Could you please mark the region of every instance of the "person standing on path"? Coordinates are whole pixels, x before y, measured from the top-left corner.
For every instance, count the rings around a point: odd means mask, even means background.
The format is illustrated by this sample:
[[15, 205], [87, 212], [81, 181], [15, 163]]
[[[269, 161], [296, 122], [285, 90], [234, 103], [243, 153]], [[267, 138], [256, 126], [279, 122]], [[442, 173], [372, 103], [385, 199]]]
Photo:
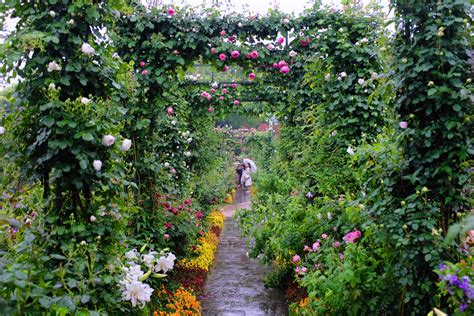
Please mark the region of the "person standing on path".
[[237, 185], [239, 188], [242, 184], [242, 181], [241, 181], [244, 168], [243, 164], [239, 162], [237, 162], [236, 165], [236, 170], [238, 177]]
[[251, 168], [250, 164], [246, 164], [245, 167], [245, 168], [242, 173], [242, 178], [241, 182], [242, 184], [247, 190], [247, 192], [252, 184], [252, 179], [250, 175], [251, 169]]

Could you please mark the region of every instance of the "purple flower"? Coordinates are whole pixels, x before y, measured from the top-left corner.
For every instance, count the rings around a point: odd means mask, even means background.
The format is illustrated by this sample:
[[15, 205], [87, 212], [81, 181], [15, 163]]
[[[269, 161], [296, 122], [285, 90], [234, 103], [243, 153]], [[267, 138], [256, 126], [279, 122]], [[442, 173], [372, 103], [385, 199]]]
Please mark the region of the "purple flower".
[[444, 271], [446, 269], [446, 265], [443, 263], [442, 262], [439, 266], [439, 270], [442, 271]]
[[459, 278], [454, 274], [450, 274], [452, 275], [448, 275], [448, 278], [450, 285], [455, 286], [457, 286], [459, 283]]
[[310, 199], [313, 198], [313, 194], [310, 192], [309, 191], [306, 195], [306, 197]]
[[463, 302], [460, 306], [460, 311], [463, 312], [468, 308], [468, 304], [464, 303]]
[[402, 120], [399, 124], [400, 128], [405, 129], [407, 128], [408, 124], [407, 122], [403, 121]]

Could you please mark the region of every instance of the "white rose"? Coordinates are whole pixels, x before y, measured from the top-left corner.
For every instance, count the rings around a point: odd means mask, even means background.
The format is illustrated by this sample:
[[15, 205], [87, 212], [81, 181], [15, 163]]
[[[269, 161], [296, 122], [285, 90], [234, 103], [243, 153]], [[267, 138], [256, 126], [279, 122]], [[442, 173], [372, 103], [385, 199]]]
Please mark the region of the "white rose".
[[365, 80], [361, 78], [359, 79], [358, 80], [358, 84], [363, 85], [365, 84]]
[[0, 126], [0, 135], [3, 135], [5, 132], [5, 128], [2, 126]]
[[371, 78], [374, 80], [377, 80], [378, 78], [378, 74], [375, 72], [371, 74]]
[[295, 57], [297, 54], [295, 51], [291, 50], [289, 54], [290, 57]]
[[170, 166], [170, 165], [167, 161], [164, 165], [165, 168], [169, 168]]
[[86, 98], [87, 97], [82, 97], [81, 99], [81, 103], [85, 105], [89, 104], [90, 103], [90, 99]]
[[284, 18], [283, 21], [284, 24], [288, 24], [290, 22], [288, 18]]
[[56, 16], [56, 12], [52, 10], [50, 12], [49, 10], [49, 15], [53, 18]]
[[324, 78], [326, 82], [327, 81], [329, 80], [331, 75], [329, 74], [331, 73], [327, 73]]
[[88, 55], [91, 55], [95, 53], [95, 49], [89, 44], [87, 43], [83, 43], [81, 48], [82, 52]]
[[347, 151], [347, 153], [351, 155], [351, 156], [355, 154], [354, 149], [353, 151], [352, 147], [349, 146], [346, 151]]
[[183, 154], [187, 157], [190, 157], [191, 156], [191, 152], [189, 151], [187, 151]]
[[60, 66], [54, 61], [53, 61], [48, 64], [48, 65], [47, 71], [50, 72], [55, 71], [59, 71], [61, 70], [61, 66]]
[[177, 122], [174, 120], [172, 121], [171, 122], [172, 125], [176, 125]]
[[218, 84], [219, 83], [215, 82], [213, 83], [212, 83], [211, 87], [214, 88], [218, 88]]
[[115, 141], [115, 137], [111, 135], [105, 135], [103, 138], [102, 142], [104, 146], [109, 147], [113, 145]]
[[131, 148], [132, 142], [130, 139], [124, 139], [122, 142], [121, 146], [121, 150], [123, 151], [127, 151]]
[[360, 43], [365, 44], [369, 42], [367, 38], [364, 38], [360, 40]]
[[90, 220], [91, 222], [95, 222], [96, 221], [96, 217], [92, 215], [91, 217], [90, 215]]
[[240, 28], [244, 27], [243, 26], [243, 25], [240, 21], [238, 24], [239, 29]]
[[50, 83], [48, 87], [49, 90], [55, 89], [56, 87], [54, 83]]
[[188, 138], [187, 141], [187, 143], [191, 143], [192, 142], [192, 138]]
[[71, 19], [65, 23], [69, 24], [67, 25], [73, 25], [74, 24], [74, 20], [72, 19]]
[[341, 78], [343, 78], [347, 76], [346, 72], [341, 72], [340, 75]]
[[102, 167], [102, 162], [99, 160], [94, 160], [93, 162], [93, 166], [96, 171], [100, 171]]

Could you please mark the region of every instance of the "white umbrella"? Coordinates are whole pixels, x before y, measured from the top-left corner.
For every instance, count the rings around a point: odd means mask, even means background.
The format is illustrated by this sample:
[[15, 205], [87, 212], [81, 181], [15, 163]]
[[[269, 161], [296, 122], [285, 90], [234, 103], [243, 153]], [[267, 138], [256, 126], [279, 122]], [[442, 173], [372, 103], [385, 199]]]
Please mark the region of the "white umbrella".
[[246, 164], [250, 164], [250, 171], [254, 173], [257, 171], [257, 167], [256, 165], [251, 159], [245, 158], [244, 160], [243, 158], [243, 163]]

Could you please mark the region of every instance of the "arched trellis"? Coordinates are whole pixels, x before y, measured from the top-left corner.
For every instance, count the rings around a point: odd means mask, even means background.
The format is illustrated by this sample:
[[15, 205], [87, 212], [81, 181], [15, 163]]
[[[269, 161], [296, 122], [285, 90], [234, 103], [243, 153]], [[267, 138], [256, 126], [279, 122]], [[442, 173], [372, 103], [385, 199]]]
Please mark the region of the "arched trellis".
[[[135, 122], [149, 121], [147, 132], [151, 135], [158, 127], [156, 119], [166, 114], [166, 109], [172, 106], [179, 111], [181, 107], [172, 95], [176, 90], [192, 109], [194, 118], [209, 116], [213, 119], [238, 105], [240, 98], [264, 100], [267, 107], [262, 110], [274, 112], [289, 125], [299, 124], [298, 114], [316, 104], [324, 104], [336, 119], [326, 122], [331, 128], [345, 130], [349, 139], [372, 133], [383, 124], [383, 103], [369, 102], [367, 98], [380, 84], [372, 75], [381, 71], [377, 42], [381, 34], [381, 22], [378, 17], [365, 15], [359, 11], [335, 12], [327, 10], [312, 10], [299, 17], [289, 16], [280, 12], [274, 12], [264, 17], [237, 15], [222, 16], [214, 10], [197, 12], [166, 7], [149, 10], [137, 3], [136, 12], [121, 17], [115, 31], [114, 42], [121, 58], [133, 65], [138, 83], [136, 95], [140, 102], [139, 109], [133, 112]], [[252, 84], [240, 84], [233, 90], [226, 91], [202, 85], [186, 79], [184, 75], [195, 63], [208, 64], [218, 70], [236, 66], [241, 67], [248, 76]], [[143, 131], [138, 131], [131, 125], [135, 140], [140, 143], [139, 150], [161, 150], [151, 143], [152, 137], [143, 137]], [[327, 74], [326, 80], [315, 82], [308, 78], [308, 74]], [[190, 129], [195, 122], [191, 119], [187, 122]], [[142, 151], [138, 156], [146, 155]]]

